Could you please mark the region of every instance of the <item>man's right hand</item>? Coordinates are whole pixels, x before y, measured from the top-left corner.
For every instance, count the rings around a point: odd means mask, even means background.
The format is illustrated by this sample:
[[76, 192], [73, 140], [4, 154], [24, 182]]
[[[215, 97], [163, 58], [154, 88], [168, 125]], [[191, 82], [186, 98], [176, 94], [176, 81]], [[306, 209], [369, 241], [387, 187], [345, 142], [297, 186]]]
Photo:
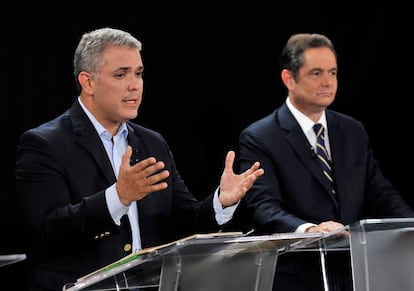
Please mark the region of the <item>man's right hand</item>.
[[153, 192], [159, 191], [167, 188], [169, 184], [161, 181], [167, 178], [170, 174], [168, 170], [164, 170], [165, 166], [164, 162], [160, 161], [156, 161], [155, 157], [149, 157], [131, 166], [130, 161], [132, 153], [132, 149], [129, 145], [123, 156], [119, 170], [118, 179], [116, 184], [116, 188], [121, 202], [126, 206], [133, 202], [141, 199]]

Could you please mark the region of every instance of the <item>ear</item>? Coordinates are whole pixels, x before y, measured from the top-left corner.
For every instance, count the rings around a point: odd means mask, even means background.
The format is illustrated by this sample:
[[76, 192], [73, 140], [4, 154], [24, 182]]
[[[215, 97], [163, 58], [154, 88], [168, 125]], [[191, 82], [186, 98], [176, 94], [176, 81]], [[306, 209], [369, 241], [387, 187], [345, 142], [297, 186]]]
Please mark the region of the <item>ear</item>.
[[281, 73], [281, 78], [284, 84], [287, 88], [289, 90], [291, 89], [295, 82], [294, 78], [291, 72], [286, 69], [283, 69]]
[[94, 91], [94, 80], [91, 74], [85, 71], [81, 71], [78, 76], [78, 80], [82, 88], [82, 91], [85, 93], [89, 95], [93, 95]]

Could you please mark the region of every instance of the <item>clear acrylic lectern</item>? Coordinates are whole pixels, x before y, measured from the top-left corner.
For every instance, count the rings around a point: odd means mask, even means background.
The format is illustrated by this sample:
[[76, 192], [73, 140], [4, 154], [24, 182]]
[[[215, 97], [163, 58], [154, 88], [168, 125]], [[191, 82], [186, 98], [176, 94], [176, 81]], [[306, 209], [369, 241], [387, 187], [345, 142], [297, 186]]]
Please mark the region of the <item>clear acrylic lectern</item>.
[[[390, 218], [388, 219], [366, 219], [350, 225], [331, 233], [325, 235], [317, 241], [309, 242], [304, 241], [302, 245], [297, 246], [293, 251], [319, 251], [321, 255], [322, 267], [322, 275], [325, 281], [330, 270], [323, 265], [324, 259], [329, 258], [330, 252], [347, 251], [351, 257], [352, 279], [354, 291], [388, 291], [392, 290], [405, 291], [414, 291], [414, 218]], [[325, 291], [330, 291], [328, 282], [325, 282]]]
[[5, 255], [0, 255], [0, 267], [6, 266], [12, 264], [22, 261], [26, 259], [26, 254], [9, 254]]
[[414, 290], [414, 219], [377, 219], [363, 220], [356, 224], [350, 226], [350, 245], [352, 262], [354, 286], [355, 291], [388, 291], [392, 290], [405, 291], [410, 291]]
[[296, 246], [299, 242], [316, 240], [320, 238], [322, 234], [299, 234], [291, 233], [262, 236], [247, 236], [240, 234], [217, 233], [196, 235], [165, 245], [136, 252], [110, 265], [78, 279], [77, 282], [66, 284], [63, 289], [68, 291], [81, 290], [154, 290], [166, 291], [177, 290], [183, 291], [194, 290], [200, 291], [204, 290], [227, 291], [231, 290], [256, 291], [270, 291], [272, 287], [278, 255]]

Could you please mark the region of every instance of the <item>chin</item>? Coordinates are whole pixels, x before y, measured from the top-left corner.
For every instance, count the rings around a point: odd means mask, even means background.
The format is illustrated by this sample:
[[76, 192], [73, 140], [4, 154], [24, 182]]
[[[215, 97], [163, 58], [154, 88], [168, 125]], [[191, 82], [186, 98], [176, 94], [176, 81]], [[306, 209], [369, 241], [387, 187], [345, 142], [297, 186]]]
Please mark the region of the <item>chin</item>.
[[328, 106], [332, 104], [335, 99], [335, 97], [330, 96], [325, 98], [324, 98], [321, 103], [321, 105], [326, 106]]
[[127, 120], [131, 120], [137, 118], [138, 115], [136, 114], [134, 115], [132, 115], [127, 118]]
[[136, 118], [138, 114], [138, 110], [136, 109], [131, 109], [124, 112], [124, 117], [128, 119], [132, 119]]

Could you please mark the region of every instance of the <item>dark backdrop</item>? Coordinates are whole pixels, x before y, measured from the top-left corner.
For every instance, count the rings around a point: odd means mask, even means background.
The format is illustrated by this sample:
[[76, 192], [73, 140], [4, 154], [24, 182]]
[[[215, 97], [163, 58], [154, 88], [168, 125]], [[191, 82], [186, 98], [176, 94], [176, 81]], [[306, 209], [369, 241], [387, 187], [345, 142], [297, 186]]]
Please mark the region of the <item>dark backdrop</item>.
[[[75, 85], [72, 73], [72, 58], [76, 44], [83, 32], [104, 26], [110, 26], [127, 30], [143, 41], [143, 56], [145, 67], [145, 84], [144, 97], [137, 122], [161, 132], [169, 142], [182, 176], [195, 195], [200, 198], [211, 192], [218, 183], [227, 150], [237, 148], [238, 133], [249, 123], [271, 112], [285, 100], [285, 92], [281, 84], [277, 70], [277, 56], [290, 34], [298, 32], [316, 32], [326, 34], [334, 41], [339, 57], [339, 87], [336, 102], [330, 107], [360, 119], [364, 123], [371, 138], [375, 153], [385, 174], [413, 206], [414, 202], [411, 186], [411, 129], [409, 103], [412, 96], [408, 61], [413, 56], [407, 43], [410, 36], [403, 36], [403, 29], [408, 26], [409, 18], [403, 17], [405, 9], [386, 3], [363, 7], [349, 4], [332, 7], [333, 2], [314, 1], [306, 5], [295, 2], [285, 6], [269, 1], [265, 4], [255, 1], [247, 4], [209, 1], [190, 1], [176, 0], [153, 3], [124, 2], [85, 7], [85, 3], [53, 4], [43, 8], [37, 3], [22, 4], [17, 8], [7, 3], [2, 20], [2, 60], [1, 71], [3, 110], [2, 119], [5, 160], [2, 164], [3, 188], [0, 198], [1, 216], [1, 254], [21, 253], [25, 234], [20, 227], [20, 210], [15, 206], [14, 187], [14, 157], [17, 140], [22, 132], [56, 116], [68, 108], [75, 99]], [[11, 274], [18, 274], [24, 279], [26, 267], [25, 261], [0, 269], [0, 274], [10, 282]], [[13, 280], [10, 290], [18, 290], [24, 287], [21, 279]]]

